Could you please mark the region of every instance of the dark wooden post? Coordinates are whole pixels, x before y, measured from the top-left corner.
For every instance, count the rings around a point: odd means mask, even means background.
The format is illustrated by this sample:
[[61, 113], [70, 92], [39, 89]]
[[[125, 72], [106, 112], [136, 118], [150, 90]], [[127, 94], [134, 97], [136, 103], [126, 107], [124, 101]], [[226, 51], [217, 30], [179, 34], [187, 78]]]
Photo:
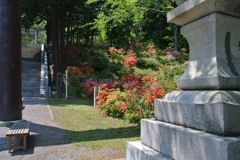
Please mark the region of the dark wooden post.
[[21, 65], [21, 33], [20, 14], [21, 16], [20, 9], [20, 0], [0, 0], [0, 121], [9, 121], [18, 120], [22, 119], [22, 98]]

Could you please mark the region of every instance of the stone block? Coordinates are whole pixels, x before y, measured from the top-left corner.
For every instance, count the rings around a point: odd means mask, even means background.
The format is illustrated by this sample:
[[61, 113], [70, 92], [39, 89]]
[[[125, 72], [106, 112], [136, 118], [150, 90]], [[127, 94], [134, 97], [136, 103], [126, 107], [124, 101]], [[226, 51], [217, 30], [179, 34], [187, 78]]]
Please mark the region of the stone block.
[[141, 143], [141, 141], [137, 141], [135, 142], [128, 142], [127, 147], [127, 149], [126, 160], [173, 160], [173, 159], [169, 157], [164, 155], [161, 153], [156, 151]]
[[167, 13], [167, 19], [169, 23], [174, 23], [181, 26], [185, 25], [191, 22], [201, 18], [214, 12], [222, 13], [236, 17], [240, 17], [240, 1], [238, 0], [188, 0], [185, 2], [183, 4], [181, 0], [178, 1], [181, 1], [177, 4], [182, 4], [171, 11]]
[[155, 118], [158, 120], [175, 124], [188, 127], [207, 132], [212, 133], [223, 135], [240, 135], [240, 99], [240, 91], [175, 91], [169, 93], [162, 99], [155, 99], [155, 106], [154, 110]]
[[190, 54], [189, 63], [187, 68], [184, 73], [177, 82], [178, 87], [184, 90], [199, 90], [197, 89], [206, 90], [240, 90], [240, 65], [239, 60], [240, 62], [239, 46], [238, 48], [240, 37], [240, 18], [232, 17], [225, 15], [217, 13], [212, 14], [207, 16], [182, 27], [181, 32], [187, 39], [189, 43], [190, 49]]
[[176, 4], [179, 5], [180, 5], [188, 0], [176, 0]]
[[167, 155], [177, 160], [240, 160], [240, 137], [224, 137], [206, 133], [204, 132], [191, 129], [163, 122], [157, 121], [153, 119], [143, 119], [141, 125], [141, 131], [142, 143], [165, 155]]

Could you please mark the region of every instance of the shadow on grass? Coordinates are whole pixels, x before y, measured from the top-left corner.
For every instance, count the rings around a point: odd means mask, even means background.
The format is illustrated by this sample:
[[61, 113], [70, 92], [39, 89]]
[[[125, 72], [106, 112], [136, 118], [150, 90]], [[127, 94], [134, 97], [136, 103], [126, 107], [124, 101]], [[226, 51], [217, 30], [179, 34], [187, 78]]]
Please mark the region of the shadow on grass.
[[[91, 99], [75, 99], [77, 98], [71, 99], [57, 99], [53, 98], [55, 99], [48, 99], [48, 101], [49, 105], [53, 106], [62, 107], [67, 107], [69, 105], [80, 105], [93, 106], [93, 100]], [[61, 103], [58, 102], [60, 101]]]
[[138, 127], [127, 127], [125, 128], [120, 128], [102, 129], [89, 130], [76, 132], [71, 131], [67, 131], [65, 135], [65, 138], [72, 142], [85, 142], [92, 141], [105, 140], [112, 139], [129, 138], [140, 137], [140, 132]]
[[[27, 150], [17, 150], [11, 153], [11, 156], [25, 155], [34, 154], [34, 148], [37, 147], [53, 146], [62, 145], [81, 142], [86, 142], [111, 139], [127, 138], [138, 137], [139, 135], [139, 128], [137, 127], [116, 128], [108, 129], [98, 129], [94, 130], [78, 131], [74, 131], [66, 130], [56, 127], [43, 125], [41, 124], [31, 123], [30, 130], [31, 132], [27, 142], [28, 144]], [[4, 147], [0, 149], [3, 150], [7, 150], [7, 144], [3, 144]]]

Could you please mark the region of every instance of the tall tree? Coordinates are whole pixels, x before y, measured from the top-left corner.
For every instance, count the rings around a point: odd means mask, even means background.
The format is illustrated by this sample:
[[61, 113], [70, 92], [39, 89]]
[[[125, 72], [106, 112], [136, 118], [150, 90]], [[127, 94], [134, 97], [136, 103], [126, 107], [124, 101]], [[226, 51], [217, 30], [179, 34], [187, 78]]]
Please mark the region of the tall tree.
[[93, 4], [97, 2], [101, 5], [100, 9], [101, 9], [97, 19], [95, 21], [95, 26], [100, 32], [101, 37], [111, 45], [118, 46], [126, 46], [132, 42], [140, 40], [145, 42], [147, 41], [151, 41], [161, 48], [163, 48], [169, 45], [173, 45], [174, 41], [173, 33], [179, 30], [178, 28], [173, 26], [172, 24], [168, 24], [166, 18], [166, 13], [172, 9], [176, 6], [176, 0], [120, 0], [122, 1], [108, 0], [103, 1], [101, 0], [88, 0], [88, 4]]

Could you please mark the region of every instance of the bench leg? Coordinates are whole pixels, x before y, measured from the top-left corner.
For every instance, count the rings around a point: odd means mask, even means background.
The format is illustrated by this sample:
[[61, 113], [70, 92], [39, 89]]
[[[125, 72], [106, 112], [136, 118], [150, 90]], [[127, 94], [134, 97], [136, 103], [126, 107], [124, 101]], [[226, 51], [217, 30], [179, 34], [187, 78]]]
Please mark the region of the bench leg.
[[12, 148], [12, 137], [10, 136], [8, 136], [8, 152], [11, 152]]
[[23, 149], [26, 150], [27, 140], [27, 135], [23, 136]]

